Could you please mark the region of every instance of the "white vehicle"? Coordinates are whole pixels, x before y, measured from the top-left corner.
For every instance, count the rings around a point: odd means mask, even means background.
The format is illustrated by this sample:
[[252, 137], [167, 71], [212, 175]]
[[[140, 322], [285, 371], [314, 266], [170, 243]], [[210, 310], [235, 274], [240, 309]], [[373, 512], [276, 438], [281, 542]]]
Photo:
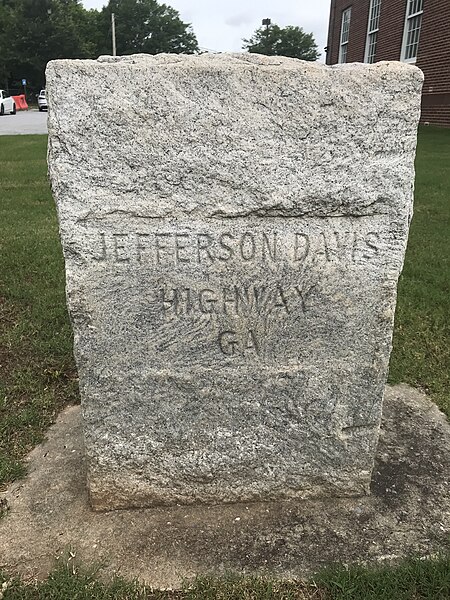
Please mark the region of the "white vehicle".
[[48, 108], [46, 96], [46, 90], [44, 89], [42, 90], [41, 90], [38, 96], [38, 105], [39, 111], [47, 110]]
[[12, 97], [4, 90], [0, 90], [0, 116], [4, 115], [5, 113], [16, 114], [16, 105]]

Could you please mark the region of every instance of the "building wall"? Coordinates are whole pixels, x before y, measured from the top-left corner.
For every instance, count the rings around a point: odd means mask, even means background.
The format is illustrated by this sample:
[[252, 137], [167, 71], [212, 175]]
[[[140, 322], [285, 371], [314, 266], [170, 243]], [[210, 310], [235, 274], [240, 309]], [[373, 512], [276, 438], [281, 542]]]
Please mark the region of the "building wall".
[[424, 12], [418, 56], [416, 65], [423, 70], [425, 77], [422, 104], [422, 121], [445, 126], [450, 126], [450, 0], [425, 0]]
[[[422, 106], [422, 121], [450, 127], [450, 0], [424, 0], [424, 12], [417, 60], [416, 65], [424, 71], [425, 77]], [[328, 41], [327, 64], [338, 63], [342, 13], [347, 7], [352, 6], [347, 62], [364, 62], [370, 0], [332, 0], [331, 5]], [[376, 61], [385, 60], [400, 60], [404, 29], [407, 0], [382, 0], [376, 57]]]
[[327, 57], [326, 64], [335, 64], [338, 62], [340, 46], [341, 23], [343, 11], [352, 5], [352, 12], [350, 24], [350, 30], [348, 46], [347, 62], [363, 62], [364, 59], [370, 0], [335, 0], [331, 3], [334, 5], [334, 15], [331, 37], [329, 32], [329, 36]]
[[[405, 22], [407, 0], [381, 0], [381, 8], [376, 60], [400, 60]], [[363, 0], [363, 2], [369, 4], [369, 0]], [[362, 0], [355, 0], [359, 2]]]

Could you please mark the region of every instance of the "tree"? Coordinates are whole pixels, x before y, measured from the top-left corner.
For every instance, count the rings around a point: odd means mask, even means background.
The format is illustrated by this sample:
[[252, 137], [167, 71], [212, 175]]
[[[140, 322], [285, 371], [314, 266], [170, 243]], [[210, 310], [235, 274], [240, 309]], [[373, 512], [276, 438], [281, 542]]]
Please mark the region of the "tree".
[[36, 88], [45, 84], [45, 66], [49, 60], [60, 58], [88, 58], [96, 56], [97, 43], [91, 41], [92, 31], [97, 27], [96, 22], [98, 12], [85, 10], [79, 0], [9, 0], [8, 7], [4, 1], [3, 15], [7, 15], [8, 28], [0, 28], [0, 54], [7, 59], [3, 61], [3, 68], [8, 74], [9, 80], [15, 82], [25, 78], [32, 87]]
[[13, 18], [13, 11], [9, 3], [5, 1], [0, 3], [0, 54], [2, 58], [0, 62], [0, 88], [7, 87], [8, 81], [10, 74], [10, 58], [11, 50], [9, 43], [10, 36], [9, 34]]
[[26, 79], [30, 88], [36, 90], [45, 84], [45, 68], [48, 61], [60, 58], [97, 58], [99, 54], [111, 54], [111, 11], [116, 15], [117, 54], [125, 54], [140, 52], [154, 54], [162, 52], [191, 53], [198, 51], [198, 44], [191, 26], [181, 20], [177, 11], [154, 0], [113, 0], [101, 11], [84, 9], [80, 0], [0, 0], [0, 87], [20, 87], [21, 78]]
[[181, 53], [192, 54], [199, 50], [197, 40], [190, 24], [184, 23], [180, 18], [178, 11], [164, 4], [160, 4], [155, 0], [110, 0], [108, 4], [102, 11], [103, 19], [103, 37], [105, 41], [104, 53], [111, 54], [111, 13], [115, 14], [117, 55], [140, 53], [156, 54], [161, 53]]
[[282, 28], [275, 24], [264, 27], [258, 28], [250, 39], [244, 39], [243, 49], [249, 52], [267, 55], [275, 55], [301, 59], [309, 61], [314, 61], [318, 59], [320, 54], [312, 33], [305, 33], [301, 27], [295, 26], [289, 26]]

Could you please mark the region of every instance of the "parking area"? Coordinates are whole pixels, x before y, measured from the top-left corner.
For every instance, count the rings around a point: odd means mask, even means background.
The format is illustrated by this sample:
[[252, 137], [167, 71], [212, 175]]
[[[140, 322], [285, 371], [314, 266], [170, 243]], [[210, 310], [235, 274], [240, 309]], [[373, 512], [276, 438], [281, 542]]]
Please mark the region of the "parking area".
[[40, 112], [36, 109], [29, 109], [31, 110], [17, 112], [16, 116], [7, 114], [0, 117], [0, 135], [13, 135], [36, 134], [47, 134], [47, 111]]

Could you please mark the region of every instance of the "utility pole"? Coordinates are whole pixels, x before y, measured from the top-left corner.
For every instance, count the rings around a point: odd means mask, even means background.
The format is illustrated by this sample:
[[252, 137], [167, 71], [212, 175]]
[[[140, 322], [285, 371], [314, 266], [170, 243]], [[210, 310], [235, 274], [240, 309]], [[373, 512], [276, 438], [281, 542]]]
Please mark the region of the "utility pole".
[[271, 20], [270, 18], [266, 18], [262, 20], [262, 25], [265, 26], [266, 26], [266, 50], [268, 56], [270, 53], [269, 33], [269, 28], [271, 24]]
[[111, 15], [112, 36], [112, 55], [115, 56], [116, 56], [116, 40], [115, 21], [115, 15], [113, 12]]

